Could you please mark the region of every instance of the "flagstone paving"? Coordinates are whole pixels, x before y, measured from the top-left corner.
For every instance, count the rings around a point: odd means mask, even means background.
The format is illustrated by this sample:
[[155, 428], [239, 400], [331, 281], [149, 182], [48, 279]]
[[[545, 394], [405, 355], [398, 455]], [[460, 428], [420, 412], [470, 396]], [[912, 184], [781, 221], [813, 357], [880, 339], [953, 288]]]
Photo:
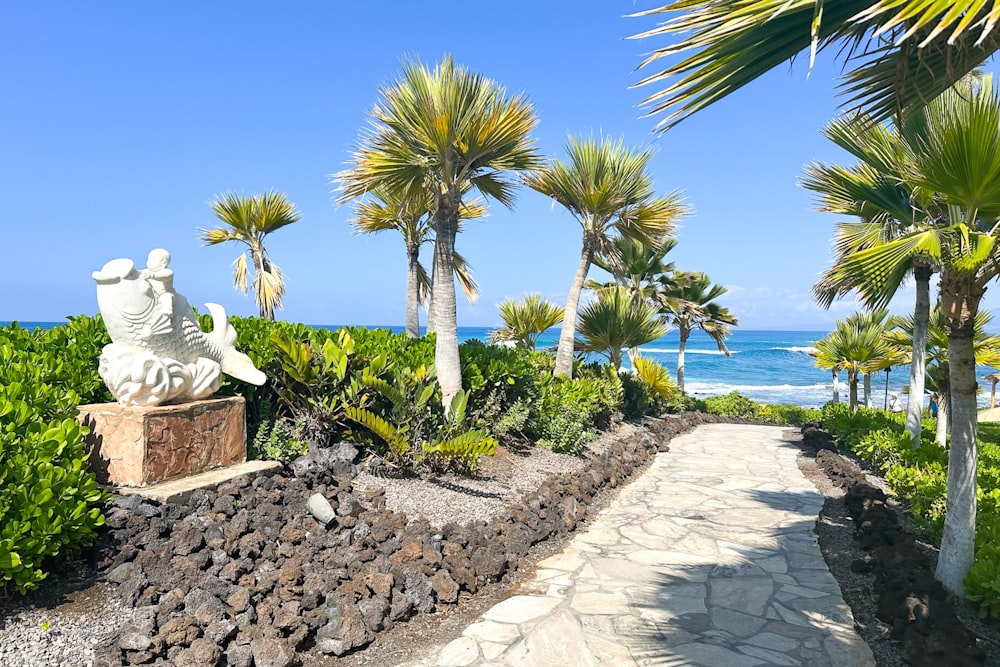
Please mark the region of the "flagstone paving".
[[783, 427], [715, 424], [703, 426], [670, 442], [671, 452], [658, 455], [650, 469], [629, 485], [564, 551], [540, 562], [533, 579], [514, 596], [494, 606], [443, 649], [408, 665], [450, 667], [477, 665], [560, 666], [692, 665], [714, 667], [752, 667], [760, 665], [807, 665], [811, 667], [861, 667], [875, 664], [869, 646], [853, 631], [853, 617], [820, 553], [813, 528], [824, 499], [796, 467], [797, 448], [783, 441]]

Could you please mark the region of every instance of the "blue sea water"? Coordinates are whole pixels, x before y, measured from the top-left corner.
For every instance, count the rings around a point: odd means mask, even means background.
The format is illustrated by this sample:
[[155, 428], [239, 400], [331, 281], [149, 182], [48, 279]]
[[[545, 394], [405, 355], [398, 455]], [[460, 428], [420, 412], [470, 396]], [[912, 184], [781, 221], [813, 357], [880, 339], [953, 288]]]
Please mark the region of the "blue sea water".
[[[799, 405], [805, 407], [819, 407], [832, 398], [831, 374], [816, 367], [809, 353], [816, 341], [826, 335], [827, 331], [751, 331], [737, 328], [726, 342], [731, 354], [727, 358], [709, 337], [699, 332], [693, 333], [687, 344], [685, 359], [685, 390], [698, 398], [721, 395], [736, 391], [758, 402]], [[886, 373], [878, 373], [872, 380], [873, 405], [883, 407], [886, 394], [898, 393], [902, 398], [902, 389], [909, 381], [909, 367], [895, 366], [888, 375], [888, 389]], [[679, 337], [674, 330], [666, 336], [641, 347], [642, 354], [664, 364], [675, 378]], [[459, 327], [459, 341], [475, 338], [487, 341], [491, 327]], [[981, 388], [979, 403], [987, 405], [989, 398], [989, 383], [983, 377], [995, 370], [988, 368], [977, 368]], [[537, 345], [539, 349], [556, 348], [559, 329], [551, 329], [540, 336]], [[21, 326], [27, 328], [56, 326], [54, 322], [20, 322]], [[847, 399], [846, 374], [841, 374], [841, 400]], [[403, 331], [402, 327], [383, 327], [398, 332]]]

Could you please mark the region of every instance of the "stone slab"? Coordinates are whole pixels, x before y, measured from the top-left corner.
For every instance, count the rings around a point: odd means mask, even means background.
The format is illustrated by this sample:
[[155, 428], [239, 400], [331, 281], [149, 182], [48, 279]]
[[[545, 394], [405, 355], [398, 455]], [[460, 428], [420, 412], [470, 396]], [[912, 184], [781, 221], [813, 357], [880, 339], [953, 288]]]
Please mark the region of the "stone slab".
[[80, 405], [78, 419], [92, 431], [85, 439], [90, 455], [90, 466], [100, 482], [120, 486], [141, 487], [172, 479], [244, 462], [246, 458], [245, 400], [241, 397], [226, 397], [162, 406], [125, 406], [115, 403]]
[[282, 464], [277, 461], [253, 460], [183, 478], [164, 482], [144, 487], [124, 487], [116, 490], [123, 495], [138, 495], [161, 502], [180, 502], [184, 500], [195, 490], [213, 488], [224, 482], [241, 475], [252, 475], [268, 470], [280, 468]]

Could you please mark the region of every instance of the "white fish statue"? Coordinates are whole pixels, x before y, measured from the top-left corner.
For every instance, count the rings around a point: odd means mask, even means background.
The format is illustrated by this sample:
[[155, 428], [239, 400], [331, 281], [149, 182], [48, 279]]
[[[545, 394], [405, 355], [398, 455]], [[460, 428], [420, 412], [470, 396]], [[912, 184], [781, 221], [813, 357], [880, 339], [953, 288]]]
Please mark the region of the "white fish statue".
[[122, 258], [109, 261], [92, 275], [97, 284], [98, 305], [112, 342], [103, 349], [98, 372], [120, 404], [150, 406], [204, 399], [212, 395], [221, 385], [221, 372], [255, 385], [262, 385], [266, 380], [265, 374], [256, 368], [250, 358], [235, 349], [236, 331], [229, 322], [224, 308], [217, 304], [205, 304], [213, 319], [213, 332], [203, 332], [192, 308], [186, 299], [173, 290], [173, 271], [168, 268], [170, 257], [165, 249], [155, 249], [149, 253], [146, 269], [137, 270], [132, 259]]

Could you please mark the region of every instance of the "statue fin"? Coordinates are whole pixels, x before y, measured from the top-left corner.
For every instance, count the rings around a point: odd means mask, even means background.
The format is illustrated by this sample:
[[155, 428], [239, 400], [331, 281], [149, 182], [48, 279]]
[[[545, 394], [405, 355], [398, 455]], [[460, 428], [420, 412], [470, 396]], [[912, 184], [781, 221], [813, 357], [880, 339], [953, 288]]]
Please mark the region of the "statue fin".
[[222, 305], [211, 303], [204, 304], [213, 318], [213, 331], [208, 335], [212, 337], [222, 352], [221, 366], [223, 373], [257, 386], [263, 385], [267, 379], [266, 375], [255, 367], [251, 359], [246, 355], [235, 349], [237, 334], [233, 326], [229, 323], [227, 313]]

